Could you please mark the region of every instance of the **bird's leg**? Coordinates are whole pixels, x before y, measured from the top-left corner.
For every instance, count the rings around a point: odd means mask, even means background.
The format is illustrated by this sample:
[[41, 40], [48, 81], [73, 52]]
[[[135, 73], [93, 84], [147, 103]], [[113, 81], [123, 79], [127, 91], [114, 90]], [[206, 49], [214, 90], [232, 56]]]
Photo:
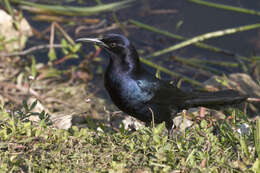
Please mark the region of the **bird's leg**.
[[174, 126], [172, 118], [171, 121], [170, 119], [167, 123], [166, 121], [166, 127], [168, 131], [168, 139], [172, 139], [173, 130]]
[[152, 129], [153, 128], [155, 127], [154, 118], [154, 113], [152, 109], [153, 108], [148, 107], [150, 108], [148, 108], [151, 113], [152, 119], [152, 123], [151, 121], [152, 125]]
[[247, 113], [248, 102], [245, 102], [244, 106], [244, 110], [243, 111], [245, 116]]
[[173, 134], [174, 125], [173, 121], [174, 117], [176, 117], [178, 111], [177, 111], [173, 109], [171, 112], [171, 116], [169, 120], [167, 121], [166, 122], [166, 127], [168, 131], [168, 139], [171, 139]]

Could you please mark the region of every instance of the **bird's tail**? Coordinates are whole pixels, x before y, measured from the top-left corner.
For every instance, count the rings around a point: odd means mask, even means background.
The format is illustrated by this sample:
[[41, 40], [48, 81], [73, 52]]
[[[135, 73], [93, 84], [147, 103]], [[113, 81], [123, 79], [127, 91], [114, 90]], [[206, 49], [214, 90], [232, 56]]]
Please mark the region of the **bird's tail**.
[[240, 94], [238, 91], [230, 90], [222, 90], [224, 91], [210, 92], [194, 92], [192, 98], [185, 101], [185, 106], [190, 107], [195, 107], [202, 106], [210, 108], [214, 108], [223, 106], [227, 106], [241, 103], [242, 102], [247, 100], [248, 97], [249, 96]]

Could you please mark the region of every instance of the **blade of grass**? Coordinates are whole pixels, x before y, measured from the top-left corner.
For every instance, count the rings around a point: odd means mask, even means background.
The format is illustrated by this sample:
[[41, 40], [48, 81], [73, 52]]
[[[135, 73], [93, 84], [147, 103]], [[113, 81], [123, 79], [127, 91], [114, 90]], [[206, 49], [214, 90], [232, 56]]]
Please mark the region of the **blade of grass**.
[[14, 18], [14, 15], [13, 10], [9, 2], [9, 0], [4, 0], [4, 4], [9, 14]]
[[16, 0], [11, 0], [10, 2], [16, 3], [23, 6], [22, 7], [23, 9], [36, 12], [46, 13], [50, 13], [59, 15], [78, 16], [86, 16], [95, 14], [106, 11], [114, 11], [123, 8], [127, 7], [129, 4], [135, 0], [128, 0], [117, 2], [106, 4], [99, 5], [92, 7], [80, 7], [70, 6], [52, 5], [48, 5], [30, 2], [26, 1]]
[[204, 34], [194, 37], [190, 39], [164, 49], [153, 53], [149, 55], [144, 57], [145, 58], [150, 58], [159, 56], [184, 47], [188, 46], [192, 44], [206, 40], [212, 38], [214, 38], [226, 35], [233, 34], [235, 33], [244, 31], [253, 29], [258, 28], [260, 27], [260, 23], [255, 24], [249, 25], [248, 25], [232, 28], [227, 29], [223, 30], [216, 31]]
[[209, 2], [204, 1], [200, 0], [187, 0], [190, 2], [198, 4], [207, 6], [216, 8], [225, 10], [232, 11], [236, 12], [249, 14], [252, 15], [256, 15], [260, 16], [260, 11], [256, 11], [251, 9], [247, 9], [239, 7], [235, 7], [233, 6], [220, 4]]
[[209, 67], [201, 65], [202, 64], [198, 62], [200, 61], [196, 61], [197, 59], [194, 61], [194, 59], [191, 60], [191, 59], [182, 58], [182, 57], [175, 56], [174, 59], [174, 60], [190, 66], [199, 69], [197, 68], [202, 69], [203, 69], [212, 73], [219, 75], [223, 74], [224, 73], [216, 69]]
[[240, 143], [242, 150], [243, 154], [248, 158], [250, 158], [250, 154], [248, 148], [248, 144], [247, 146], [245, 138], [242, 134], [240, 137]]
[[190, 58], [189, 60], [195, 63], [201, 64], [205, 64], [218, 65], [225, 67], [235, 68], [239, 66], [237, 63], [228, 62], [209, 60], [205, 60], [193, 58]]
[[256, 122], [256, 127], [254, 137], [255, 146], [256, 152], [258, 156], [259, 159], [260, 157], [260, 120], [259, 118]]
[[[130, 20], [129, 22], [141, 28], [154, 32], [167, 36], [171, 38], [173, 38], [179, 40], [186, 40], [189, 39], [182, 36], [168, 32], [168, 31], [161, 30], [157, 28], [151, 26], [134, 20]], [[203, 43], [198, 42], [193, 44], [196, 45], [194, 46], [201, 48], [212, 51], [219, 53], [221, 53], [227, 55], [231, 57], [236, 57], [244, 60], [249, 61], [249, 58], [239, 55], [228, 50], [226, 50], [213, 46]]]

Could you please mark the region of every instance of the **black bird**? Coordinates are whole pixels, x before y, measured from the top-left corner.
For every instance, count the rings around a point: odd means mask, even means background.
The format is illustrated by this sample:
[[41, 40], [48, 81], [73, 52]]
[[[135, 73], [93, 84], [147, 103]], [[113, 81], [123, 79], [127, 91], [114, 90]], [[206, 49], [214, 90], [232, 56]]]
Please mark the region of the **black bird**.
[[113, 102], [120, 110], [146, 123], [150, 123], [154, 116], [154, 122], [157, 123], [166, 122], [166, 126], [168, 130], [172, 128], [173, 122], [172, 120], [179, 111], [189, 108], [202, 106], [215, 109], [222, 106], [237, 104], [247, 100], [248, 96], [239, 94], [237, 91], [231, 90], [226, 90], [214, 92], [185, 92], [163, 80], [157, 78], [144, 69], [139, 60], [139, 56], [134, 46], [125, 36], [117, 34], [110, 34], [100, 38], [81, 38], [76, 41], [88, 42], [92, 42], [105, 49], [109, 56], [110, 61], [105, 73], [104, 81], [105, 87], [109, 94]]

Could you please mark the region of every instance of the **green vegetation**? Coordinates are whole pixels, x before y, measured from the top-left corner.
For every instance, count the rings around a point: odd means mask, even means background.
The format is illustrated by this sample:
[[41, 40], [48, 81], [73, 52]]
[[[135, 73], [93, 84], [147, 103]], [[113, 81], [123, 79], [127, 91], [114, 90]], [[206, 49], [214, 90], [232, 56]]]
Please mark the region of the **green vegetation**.
[[71, 16], [84, 16], [93, 15], [102, 12], [110, 11], [114, 11], [120, 9], [120, 8], [124, 8], [130, 4], [132, 0], [121, 1], [117, 2], [108, 4], [104, 4], [98, 5], [94, 7], [77, 7], [58, 5], [48, 5], [30, 2], [26, 1], [18, 0], [9, 0], [13, 3], [16, 3], [20, 5], [23, 5], [22, 9], [26, 10], [39, 13], [43, 13], [54, 14], [59, 15], [59, 14]]
[[[43, 113], [37, 114], [29, 111], [36, 105], [35, 101], [32, 106], [28, 106], [24, 105], [23, 111], [17, 111], [9, 113], [2, 108], [0, 114], [1, 119], [0, 124], [0, 154], [1, 172], [46, 172], [50, 171], [55, 172], [127, 172], [140, 171], [167, 172], [171, 171], [192, 172], [255, 172], [260, 171], [260, 167], [258, 157], [260, 149], [259, 143], [260, 137], [259, 133], [260, 123], [255, 127], [255, 123], [248, 121], [242, 113], [233, 112], [232, 115], [235, 119], [219, 121], [213, 121], [209, 118], [197, 122], [192, 128], [188, 129], [183, 133], [178, 132], [173, 139], [168, 139], [164, 124], [160, 124], [153, 128], [146, 127], [134, 132], [128, 132], [122, 129], [118, 132], [109, 132], [97, 131], [96, 129], [84, 128], [80, 129], [74, 126], [68, 130], [62, 130], [53, 128], [49, 123], [47, 116]], [[26, 119], [31, 114], [42, 117], [39, 123], [34, 123]], [[250, 125], [243, 130], [242, 126], [246, 123]], [[237, 129], [241, 129], [242, 134], [238, 133]]]

